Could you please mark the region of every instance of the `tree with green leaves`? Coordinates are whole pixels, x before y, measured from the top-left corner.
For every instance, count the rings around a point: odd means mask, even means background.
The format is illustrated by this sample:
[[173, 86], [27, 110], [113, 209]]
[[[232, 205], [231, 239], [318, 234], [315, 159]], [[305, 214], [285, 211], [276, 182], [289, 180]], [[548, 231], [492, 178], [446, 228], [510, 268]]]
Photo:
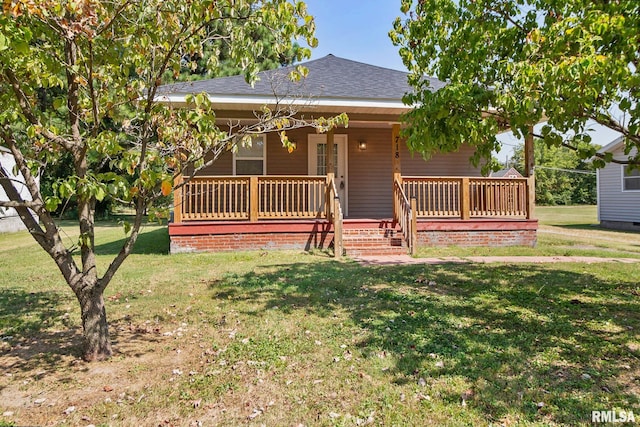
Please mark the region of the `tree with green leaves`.
[[[594, 204], [597, 202], [596, 176], [592, 162], [580, 159], [576, 152], [565, 147], [559, 146], [549, 146], [539, 139], [534, 139], [535, 180], [536, 204], [549, 205]], [[522, 173], [525, 169], [524, 145], [520, 144], [515, 148], [512, 160], [516, 168]]]
[[[231, 56], [230, 47], [227, 38], [216, 38], [203, 43], [199, 51], [189, 54], [183, 58], [182, 66], [177, 80], [185, 81], [219, 77], [239, 75], [243, 72], [242, 67], [237, 64]], [[254, 28], [253, 33], [249, 35], [258, 47], [255, 51], [257, 63], [260, 71], [275, 69], [282, 66], [292, 65], [298, 56], [298, 51], [304, 48], [294, 42], [289, 49], [285, 50], [274, 48], [275, 36], [267, 27]], [[213, 22], [208, 29], [209, 32], [222, 35], [225, 30], [224, 26]], [[171, 73], [167, 73], [168, 82], [176, 80], [175, 76]], [[212, 60], [216, 61], [218, 65], [214, 67], [209, 66]]]
[[[509, 126], [517, 137], [525, 135], [533, 124], [546, 120], [547, 124], [537, 136], [550, 146], [565, 146], [577, 151], [582, 159], [600, 155], [595, 164], [600, 167], [612, 159], [611, 153], [599, 155], [591, 144], [588, 133], [590, 120], [623, 134], [628, 158], [625, 162], [640, 163], [640, 3], [635, 0], [594, 1], [589, 0], [401, 0], [401, 10], [406, 16], [396, 19], [390, 35], [410, 73], [410, 83], [416, 91], [405, 96], [405, 103], [418, 106], [406, 116], [408, 144], [411, 148], [429, 154], [436, 151], [453, 151], [466, 142], [476, 147], [475, 162], [500, 149], [495, 136], [502, 127]], [[443, 89], [433, 92], [425, 75], [433, 75], [448, 83]]]
[[[79, 301], [85, 342], [83, 354], [86, 360], [106, 359], [112, 354], [103, 292], [135, 245], [146, 210], [153, 211], [154, 202], [172, 191], [174, 178], [188, 167], [194, 173], [204, 165], [204, 154], [230, 148], [236, 143], [250, 140], [251, 134], [311, 125], [323, 131], [347, 120], [342, 116], [307, 123], [295, 118], [296, 113], [280, 106], [276, 112], [266, 107], [258, 114], [258, 123], [234, 127], [232, 132], [217, 128], [215, 113], [206, 94], [197, 94], [189, 99], [190, 108], [176, 109], [159, 102], [158, 89], [168, 70], [178, 76], [185, 59], [202, 49], [203, 43], [215, 39], [227, 42], [229, 57], [242, 69], [248, 82], [255, 81], [260, 65], [256, 60], [260, 53], [252, 35], [267, 28], [273, 35], [272, 50], [277, 53], [290, 51], [296, 39], [303, 38], [309, 46], [315, 46], [314, 23], [303, 2], [291, 0], [118, 0], [114, 1], [84, 0], [14, 0], [3, 2], [0, 24], [0, 144], [10, 150], [33, 200], [23, 200], [8, 172], [0, 168], [0, 183], [10, 199], [0, 206], [15, 208], [32, 236], [50, 256]], [[97, 265], [94, 243], [96, 202], [114, 200], [133, 205], [135, 218], [125, 225], [126, 238], [121, 248], [108, 265]], [[71, 196], [77, 200], [80, 237], [76, 245], [66, 247], [51, 212]], [[37, 175], [65, 156], [71, 156], [74, 173], [55, 183], [52, 194], [44, 198], [37, 184]], [[297, 50], [298, 60], [310, 57], [310, 50], [305, 48]], [[299, 67], [290, 77], [301, 78], [306, 71]], [[212, 56], [206, 67], [216, 68], [220, 63]], [[42, 94], [52, 98], [42, 103]], [[30, 214], [31, 210], [37, 214], [39, 222]], [[210, 31], [222, 27], [220, 34]]]

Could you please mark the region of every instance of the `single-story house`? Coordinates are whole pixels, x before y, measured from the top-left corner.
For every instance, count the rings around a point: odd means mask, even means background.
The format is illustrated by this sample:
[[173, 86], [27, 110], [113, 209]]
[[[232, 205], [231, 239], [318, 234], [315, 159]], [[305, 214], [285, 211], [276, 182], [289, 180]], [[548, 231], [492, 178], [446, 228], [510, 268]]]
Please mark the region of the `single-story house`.
[[[407, 149], [400, 136], [402, 114], [410, 109], [402, 101], [403, 94], [412, 90], [407, 83], [407, 73], [328, 55], [305, 63], [309, 75], [298, 83], [274, 83], [278, 77], [289, 73], [289, 67], [259, 73], [260, 79], [252, 88], [241, 75], [168, 85], [161, 88], [162, 101], [178, 107], [186, 107], [186, 96], [206, 92], [214, 106], [219, 124], [223, 126], [230, 121], [250, 123], [263, 105], [275, 106], [276, 99], [295, 105], [298, 115], [308, 118], [348, 113], [349, 128], [337, 128], [323, 135], [308, 127], [287, 132], [296, 147], [292, 152], [284, 148], [277, 132], [254, 137], [252, 146], [224, 153], [212, 165], [184, 184], [175, 194], [174, 219], [169, 225], [172, 252], [283, 248], [323, 248], [334, 246], [337, 254], [405, 253], [420, 245], [535, 245], [538, 220], [532, 219], [533, 197], [532, 180], [525, 178], [485, 178], [469, 161], [473, 148], [465, 147], [456, 152], [436, 155], [427, 161]], [[435, 91], [445, 84], [433, 78], [431, 84]]]
[[[24, 180], [21, 174], [15, 175], [13, 174], [16, 163], [14, 157], [8, 149], [0, 146], [0, 164], [2, 168], [7, 174], [9, 179], [13, 181], [15, 187], [19, 192], [23, 200], [31, 200], [31, 196], [26, 186], [21, 184]], [[21, 231], [26, 229], [15, 208], [4, 208], [0, 207], [0, 233]], [[2, 186], [0, 186], [0, 200], [5, 202], [9, 200]]]
[[[603, 168], [597, 170], [598, 220], [603, 227], [628, 230], [640, 230], [640, 170], [624, 164], [610, 162]], [[624, 137], [619, 137], [598, 151], [601, 153], [610, 152], [615, 160], [626, 161], [629, 156], [624, 154]], [[635, 150], [629, 154], [635, 156]]]

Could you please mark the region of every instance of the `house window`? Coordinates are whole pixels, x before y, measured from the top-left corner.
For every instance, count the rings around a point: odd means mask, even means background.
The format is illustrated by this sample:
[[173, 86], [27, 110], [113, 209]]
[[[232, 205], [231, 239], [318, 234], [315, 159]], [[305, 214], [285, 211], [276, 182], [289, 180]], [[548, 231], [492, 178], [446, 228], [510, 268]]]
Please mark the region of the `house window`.
[[234, 175], [264, 175], [266, 168], [266, 135], [255, 135], [251, 137], [252, 141], [251, 145], [243, 146], [239, 144], [237, 152], [234, 155]]
[[632, 168], [628, 165], [623, 168], [623, 191], [640, 191], [640, 169], [636, 168]]
[[[326, 149], [327, 143], [318, 143], [317, 146], [317, 155], [316, 159], [317, 165], [317, 175], [326, 175]], [[335, 144], [334, 147], [334, 161], [336, 161], [335, 159], [338, 159], [338, 144]]]

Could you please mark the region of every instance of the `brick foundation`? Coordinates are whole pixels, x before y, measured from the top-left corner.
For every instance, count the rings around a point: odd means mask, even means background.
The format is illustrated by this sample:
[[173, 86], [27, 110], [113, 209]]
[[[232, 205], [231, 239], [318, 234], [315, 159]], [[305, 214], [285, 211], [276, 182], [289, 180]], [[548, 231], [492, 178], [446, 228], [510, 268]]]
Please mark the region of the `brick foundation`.
[[[326, 249], [332, 245], [334, 236], [332, 226], [325, 221], [292, 221], [245, 223], [234, 222], [170, 224], [171, 253], [194, 252], [215, 252], [245, 250], [263, 250], [290, 249], [297, 250]], [[439, 221], [419, 221], [418, 226], [418, 246], [535, 246], [537, 241], [537, 220], [523, 221], [485, 220], [457, 221], [441, 220]], [[364, 236], [361, 221], [345, 222], [345, 248], [349, 256], [349, 245], [353, 246], [352, 252], [364, 251], [369, 249], [379, 251], [381, 235], [386, 236], [395, 228], [389, 224], [380, 225], [381, 229], [367, 230]], [[388, 243], [386, 250], [393, 253], [406, 252], [406, 248]], [[350, 238], [355, 241], [349, 243]]]
[[418, 222], [418, 246], [485, 246], [490, 247], [523, 246], [535, 247], [537, 240], [537, 220], [510, 221], [492, 220], [473, 220], [464, 222], [438, 221]]
[[493, 247], [516, 246], [528, 246], [533, 247], [537, 244], [536, 230], [518, 230], [516, 231], [422, 231], [418, 233], [418, 246], [482, 246]]
[[333, 233], [315, 233], [311, 235], [298, 233], [262, 233], [258, 234], [207, 235], [189, 236], [171, 236], [171, 253], [194, 252], [216, 252], [246, 250], [260, 250], [281, 249], [308, 250], [315, 248], [328, 248], [333, 239]]
[[325, 249], [333, 243], [333, 231], [328, 224], [320, 222], [290, 222], [288, 223], [259, 223], [255, 224], [241, 223], [224, 223], [206, 224], [202, 223], [180, 224], [169, 224], [169, 231], [171, 242], [170, 253], [199, 252], [217, 252], [247, 250], [269, 250], [276, 249], [309, 250], [316, 248]]

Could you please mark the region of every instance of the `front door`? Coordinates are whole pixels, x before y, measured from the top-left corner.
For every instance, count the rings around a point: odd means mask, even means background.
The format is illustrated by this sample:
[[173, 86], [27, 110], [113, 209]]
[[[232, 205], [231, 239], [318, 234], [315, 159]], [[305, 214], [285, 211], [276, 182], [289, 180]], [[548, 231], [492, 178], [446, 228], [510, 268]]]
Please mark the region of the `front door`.
[[[336, 186], [338, 190], [341, 205], [344, 216], [347, 216], [348, 209], [347, 198], [348, 194], [347, 181], [347, 157], [348, 153], [347, 146], [347, 135], [337, 134], [334, 137], [334, 157], [336, 166], [335, 177]], [[309, 134], [309, 175], [326, 175], [326, 142], [327, 136], [324, 134]]]

